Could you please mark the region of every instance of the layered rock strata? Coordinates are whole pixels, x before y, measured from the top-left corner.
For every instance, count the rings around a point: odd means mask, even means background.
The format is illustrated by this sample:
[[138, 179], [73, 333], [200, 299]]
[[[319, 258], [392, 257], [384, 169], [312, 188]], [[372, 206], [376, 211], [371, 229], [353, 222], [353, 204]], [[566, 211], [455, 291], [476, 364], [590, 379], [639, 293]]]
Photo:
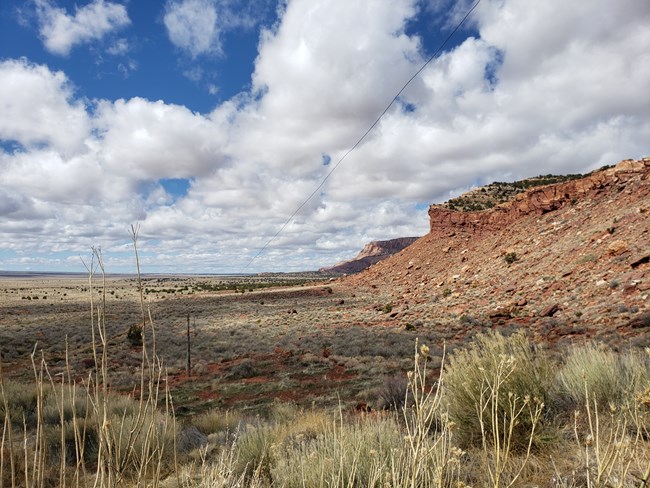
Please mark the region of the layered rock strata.
[[624, 185], [628, 182], [635, 179], [647, 180], [650, 176], [650, 157], [639, 160], [625, 160], [611, 168], [593, 173], [580, 179], [573, 180], [563, 183], [534, 188], [515, 196], [514, 199], [489, 210], [474, 212], [460, 212], [437, 205], [432, 205], [429, 209], [430, 231], [433, 236], [447, 236], [456, 232], [465, 232], [475, 235], [499, 230], [527, 215], [541, 215], [593, 196], [611, 186]]
[[388, 240], [373, 241], [365, 245], [361, 252], [355, 258], [351, 260], [339, 263], [333, 267], [323, 268], [319, 271], [324, 271], [337, 273], [350, 274], [361, 272], [374, 264], [401, 251], [416, 241], [419, 237], [406, 237]]

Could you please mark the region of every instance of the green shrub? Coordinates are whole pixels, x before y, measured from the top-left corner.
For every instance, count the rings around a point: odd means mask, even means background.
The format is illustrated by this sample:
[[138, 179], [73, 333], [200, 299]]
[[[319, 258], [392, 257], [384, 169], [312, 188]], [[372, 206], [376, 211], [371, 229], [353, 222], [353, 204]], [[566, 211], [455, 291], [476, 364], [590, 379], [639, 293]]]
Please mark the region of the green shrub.
[[390, 410], [400, 410], [404, 407], [406, 398], [408, 382], [405, 374], [396, 374], [385, 378], [383, 383], [378, 392], [378, 399], [380, 408]]
[[4, 419], [6, 414], [4, 400], [6, 400], [10, 419], [13, 424], [22, 425], [24, 418], [27, 426], [32, 426], [36, 419], [37, 393], [36, 387], [32, 384], [26, 384], [10, 380], [5, 380], [2, 384], [2, 391], [0, 391], [0, 419]]
[[322, 433], [315, 436], [306, 435], [299, 433], [287, 438], [283, 444], [272, 448], [274, 452], [274, 463], [271, 472], [274, 485], [288, 488], [342, 486], [384, 486], [382, 477], [390, 471], [390, 461], [398, 461], [397, 454], [403, 449], [403, 437], [395, 417], [388, 416], [374, 419], [370, 418], [349, 422], [331, 420], [323, 425]]
[[238, 426], [242, 420], [242, 416], [235, 412], [229, 411], [225, 411], [214, 409], [201, 414], [192, 418], [191, 423], [196, 428], [202, 433], [207, 435], [224, 431], [236, 431]]
[[261, 425], [259, 426], [248, 426], [245, 431], [239, 434], [237, 442], [237, 472], [242, 474], [249, 480], [256, 478], [260, 478], [266, 481], [270, 481], [273, 464], [272, 446], [277, 445], [281, 436], [280, 428], [277, 429], [270, 425]]
[[639, 351], [615, 352], [603, 345], [591, 343], [586, 345], [574, 346], [568, 351], [567, 357], [557, 377], [555, 385], [556, 402], [566, 409], [584, 407], [588, 392], [590, 403], [594, 401], [601, 407], [614, 406], [633, 402], [634, 396], [649, 386], [650, 378], [650, 354]]
[[[477, 445], [493, 435], [493, 426], [488, 422], [481, 422], [481, 412], [487, 415], [491, 413], [504, 425], [513, 420], [512, 412], [516, 409], [532, 407], [546, 402], [551, 382], [547, 357], [544, 351], [530, 344], [523, 331], [507, 337], [494, 333], [477, 335], [475, 341], [467, 347], [456, 351], [449, 357], [444, 374], [445, 387], [444, 391], [450, 418], [456, 423], [459, 442], [464, 445]], [[521, 411], [522, 415], [517, 418], [512, 442], [514, 447], [523, 447], [529, 442], [532, 424], [529, 414]]]
[[141, 347], [143, 344], [143, 330], [141, 325], [132, 325], [128, 330], [127, 334], [127, 338], [132, 347]]

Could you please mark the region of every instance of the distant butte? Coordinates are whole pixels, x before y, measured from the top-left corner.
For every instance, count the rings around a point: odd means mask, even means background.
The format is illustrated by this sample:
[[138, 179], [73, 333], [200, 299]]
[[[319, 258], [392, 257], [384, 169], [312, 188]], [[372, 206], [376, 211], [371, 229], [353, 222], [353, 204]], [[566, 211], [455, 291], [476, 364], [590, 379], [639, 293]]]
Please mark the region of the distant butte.
[[360, 272], [374, 264], [402, 250], [416, 241], [419, 237], [405, 237], [394, 239], [373, 241], [365, 245], [361, 252], [357, 256], [351, 260], [342, 262], [332, 267], [321, 268], [319, 271], [331, 273], [352, 274]]

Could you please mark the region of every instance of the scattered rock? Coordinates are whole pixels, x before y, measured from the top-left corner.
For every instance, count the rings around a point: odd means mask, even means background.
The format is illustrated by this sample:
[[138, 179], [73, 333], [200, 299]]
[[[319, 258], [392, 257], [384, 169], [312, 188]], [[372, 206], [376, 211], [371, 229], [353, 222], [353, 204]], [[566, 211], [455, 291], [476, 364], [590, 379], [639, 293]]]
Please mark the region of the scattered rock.
[[626, 285], [623, 289], [623, 294], [626, 295], [630, 295], [636, 292], [637, 290], [636, 285], [634, 284], [629, 284], [631, 285]]
[[635, 258], [635, 259], [630, 265], [634, 270], [643, 264], [646, 264], [650, 262], [650, 255], [646, 255], [639, 257]]
[[607, 249], [607, 251], [610, 255], [617, 256], [622, 254], [628, 251], [629, 249], [627, 242], [621, 240], [617, 240], [610, 243]]
[[543, 317], [552, 317], [559, 309], [560, 308], [558, 303], [554, 303], [547, 306], [540, 312], [540, 316]]
[[488, 314], [489, 318], [493, 320], [501, 318], [511, 318], [512, 316], [512, 311], [511, 307], [498, 307], [498, 308], [492, 311]]

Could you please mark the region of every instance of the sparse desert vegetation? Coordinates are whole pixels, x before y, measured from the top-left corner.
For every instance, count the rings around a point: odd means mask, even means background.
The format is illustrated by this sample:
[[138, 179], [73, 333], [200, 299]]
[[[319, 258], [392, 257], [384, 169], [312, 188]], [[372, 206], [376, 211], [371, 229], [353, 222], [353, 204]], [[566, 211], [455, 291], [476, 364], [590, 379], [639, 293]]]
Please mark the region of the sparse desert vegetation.
[[[65, 288], [79, 293], [79, 328], [61, 332], [50, 322], [24, 322], [13, 332], [32, 333], [45, 344], [25, 346], [25, 355], [3, 348], [0, 418], [4, 419], [0, 471], [3, 486], [284, 486], [453, 487], [466, 486], [641, 487], [650, 474], [650, 352], [637, 349], [614, 351], [603, 344], [589, 343], [571, 346], [562, 357], [531, 342], [524, 332], [492, 332], [482, 326], [469, 343], [457, 344], [434, 327], [392, 327], [386, 324], [386, 301], [357, 292], [347, 295], [342, 305], [338, 287], [315, 285], [242, 294], [206, 291], [137, 303], [137, 287], [110, 280]], [[144, 312], [144, 347], [130, 347], [125, 331]], [[193, 367], [189, 376], [185, 370], [186, 323], [189, 312]], [[117, 289], [128, 305], [116, 301], [110, 289]], [[19, 300], [9, 309], [20, 318]], [[19, 295], [8, 287], [5, 282], [5, 294]]]
[[[3, 486], [369, 486], [442, 486], [568, 486], [644, 486], [650, 464], [649, 351], [616, 352], [591, 344], [572, 348], [564, 360], [553, 359], [543, 348], [533, 347], [522, 331], [507, 337], [498, 333], [480, 334], [473, 342], [442, 359], [427, 344], [414, 342], [415, 352], [408, 360], [412, 369], [404, 376], [403, 399], [382, 411], [354, 411], [343, 405], [300, 406], [293, 402], [274, 401], [261, 416], [212, 408], [192, 417], [176, 413], [184, 408], [155, 349], [160, 340], [146, 342], [141, 354], [139, 385], [129, 396], [111, 391], [111, 347], [105, 340], [102, 306], [93, 322], [97, 333], [91, 347], [95, 363], [85, 377], [76, 381], [69, 355], [63, 375], [53, 376], [45, 360], [36, 352], [31, 356], [33, 381], [1, 380], [0, 417], [4, 418], [0, 470]], [[387, 383], [388, 394], [397, 397], [396, 384]], [[237, 379], [254, 377], [240, 372]], [[145, 325], [154, 336], [153, 323]]]

